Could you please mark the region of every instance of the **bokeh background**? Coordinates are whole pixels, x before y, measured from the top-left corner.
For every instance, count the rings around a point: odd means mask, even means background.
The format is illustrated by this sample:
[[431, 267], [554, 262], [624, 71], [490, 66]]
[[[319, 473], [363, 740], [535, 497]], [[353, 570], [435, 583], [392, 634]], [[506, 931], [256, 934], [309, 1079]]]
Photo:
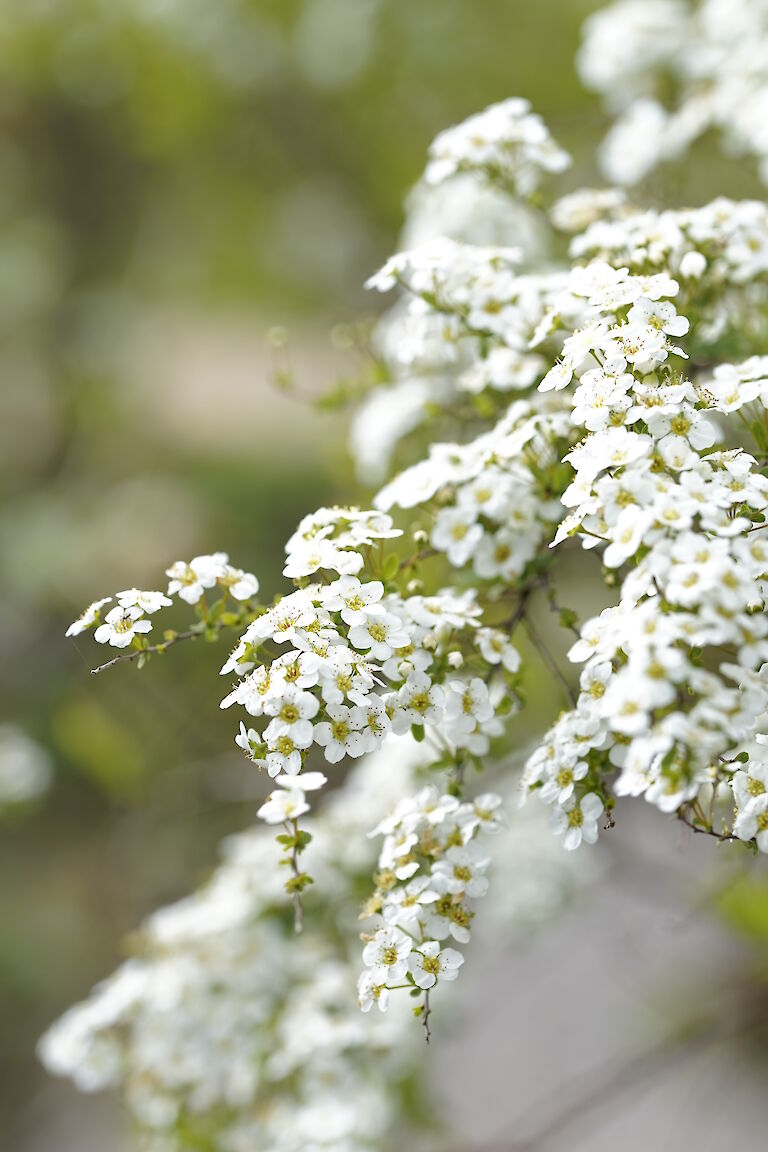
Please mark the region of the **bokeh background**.
[[[52, 1085], [34, 1060], [34, 1042], [49, 1022], [119, 961], [121, 940], [149, 910], [184, 893], [211, 869], [220, 836], [251, 824], [257, 786], [231, 748], [232, 719], [217, 710], [218, 651], [178, 651], [140, 676], [130, 667], [96, 679], [87, 674], [96, 652], [89, 640], [64, 641], [64, 627], [90, 600], [127, 585], [159, 587], [168, 562], [219, 547], [260, 576], [267, 592], [278, 588], [282, 543], [302, 514], [324, 501], [351, 497], [343, 408], [331, 403], [351, 391], [365, 361], [358, 325], [374, 307], [361, 285], [396, 243], [404, 196], [422, 169], [426, 146], [439, 129], [508, 94], [525, 94], [579, 158], [572, 183], [595, 178], [588, 150], [605, 126], [599, 106], [579, 86], [572, 63], [580, 25], [594, 0], [59, 0], [0, 0], [0, 719], [6, 738], [29, 736], [52, 773], [51, 789], [34, 803], [6, 805], [0, 813], [0, 1141], [15, 1152], [111, 1152], [122, 1146], [111, 1104], [81, 1101], [67, 1085]], [[542, 1051], [559, 1049], [561, 1069], [610, 1059], [638, 1032], [637, 991], [663, 1006], [649, 954], [673, 970], [673, 988], [694, 978], [710, 994], [730, 970], [758, 1003], [768, 935], [768, 905], [757, 873], [748, 899], [723, 900], [692, 898], [692, 877], [708, 858], [676, 835], [649, 840], [641, 813], [634, 842], [640, 855], [611, 862], [592, 911], [572, 911], [538, 949], [509, 956], [504, 999], [480, 1006], [497, 1043], [525, 1066], [525, 1035], [542, 1028]], [[756, 192], [751, 171], [722, 164], [705, 144], [686, 171], [662, 176], [657, 195], [702, 201], [716, 192]], [[490, 1139], [506, 1084], [482, 1063], [489, 1033], [477, 1033], [475, 1056], [443, 1051], [443, 1068], [470, 1067], [462, 1123], [482, 1112]], [[616, 984], [615, 1015], [581, 996], [578, 1015], [562, 967], [564, 954], [579, 985]], [[521, 1075], [520, 1092], [545, 1096], [558, 1085]], [[540, 972], [538, 1010], [523, 989]], [[658, 900], [664, 895], [675, 904], [659, 927]], [[584, 1148], [602, 1147], [593, 1130]]]

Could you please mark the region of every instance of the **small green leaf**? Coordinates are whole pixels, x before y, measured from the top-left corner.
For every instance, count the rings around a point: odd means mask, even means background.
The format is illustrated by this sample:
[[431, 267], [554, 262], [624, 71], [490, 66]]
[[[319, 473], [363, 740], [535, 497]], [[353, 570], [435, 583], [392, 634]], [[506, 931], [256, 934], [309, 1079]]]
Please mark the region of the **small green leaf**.
[[382, 567], [382, 577], [385, 582], [392, 581], [398, 574], [400, 567], [400, 557], [395, 553], [391, 553], [385, 557]]

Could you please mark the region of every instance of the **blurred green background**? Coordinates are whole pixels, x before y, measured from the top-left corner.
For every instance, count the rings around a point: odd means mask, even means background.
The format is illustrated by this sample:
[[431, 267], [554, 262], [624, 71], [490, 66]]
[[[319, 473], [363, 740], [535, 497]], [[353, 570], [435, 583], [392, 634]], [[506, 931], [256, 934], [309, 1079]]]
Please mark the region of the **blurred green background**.
[[180, 649], [139, 676], [128, 666], [96, 679], [87, 673], [101, 654], [88, 637], [66, 642], [64, 628], [90, 600], [126, 586], [161, 587], [169, 562], [218, 547], [258, 574], [269, 594], [278, 587], [283, 542], [301, 515], [325, 499], [350, 499], [343, 423], [280, 393], [272, 383], [278, 361], [266, 336], [276, 324], [291, 329], [291, 365], [302, 392], [317, 394], [356, 366], [331, 337], [334, 326], [372, 309], [361, 284], [394, 247], [403, 196], [421, 173], [427, 144], [439, 129], [512, 93], [529, 96], [562, 142], [582, 156], [571, 182], [595, 178], [586, 149], [605, 125], [597, 104], [579, 88], [572, 64], [579, 27], [593, 0], [54, 0], [0, 0], [0, 721], [11, 720], [48, 750], [55, 770], [51, 791], [35, 805], [10, 807], [0, 814], [0, 1109], [8, 1114], [9, 1147], [45, 1077], [34, 1062], [33, 1042], [55, 1015], [115, 965], [122, 936], [150, 909], [183, 893], [211, 867], [219, 838], [252, 822], [255, 784], [232, 746], [233, 717], [217, 710], [220, 651]]

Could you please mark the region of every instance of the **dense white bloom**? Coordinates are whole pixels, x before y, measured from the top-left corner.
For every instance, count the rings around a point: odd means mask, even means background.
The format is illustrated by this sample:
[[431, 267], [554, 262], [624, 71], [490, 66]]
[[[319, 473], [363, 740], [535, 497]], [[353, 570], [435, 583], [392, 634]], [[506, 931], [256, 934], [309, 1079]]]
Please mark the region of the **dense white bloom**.
[[570, 157], [555, 144], [542, 120], [531, 112], [530, 104], [522, 99], [509, 99], [471, 117], [458, 126], [439, 134], [431, 146], [425, 177], [427, 183], [439, 183], [459, 172], [479, 170], [509, 184], [519, 193], [525, 195], [535, 191], [542, 172], [560, 172], [570, 165]]

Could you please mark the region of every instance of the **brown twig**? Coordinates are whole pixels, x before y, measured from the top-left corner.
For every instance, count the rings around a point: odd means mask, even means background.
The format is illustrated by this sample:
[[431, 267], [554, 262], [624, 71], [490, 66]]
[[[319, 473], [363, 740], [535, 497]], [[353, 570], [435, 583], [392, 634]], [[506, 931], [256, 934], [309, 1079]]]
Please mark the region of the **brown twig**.
[[544, 662], [561, 684], [572, 707], [576, 707], [577, 699], [574, 690], [549, 650], [534, 627], [529, 617], [523, 616], [523, 623], [530, 638]]
[[429, 1045], [431, 1038], [431, 1032], [429, 1024], [430, 1015], [431, 1015], [430, 997], [429, 988], [425, 992], [422, 1016], [422, 1021], [425, 1033], [425, 1042]]
[[410, 568], [415, 567], [424, 561], [438, 555], [438, 550], [431, 547], [427, 547], [415, 553], [409, 558], [402, 562], [398, 571], [403, 572]]
[[157, 644], [124, 652], [99, 666], [91, 669], [91, 674], [97, 674], [119, 663], [125, 662], [129, 663], [144, 655], [148, 655], [165, 652], [169, 648], [182, 640], [195, 639], [204, 634], [204, 627], [197, 627], [187, 631], [178, 633], [170, 639]]
[[689, 817], [686, 804], [676, 812], [678, 820], [693, 832], [697, 834], [703, 834], [711, 837], [721, 842], [735, 841], [739, 839], [732, 833], [718, 832], [710, 825], [703, 823], [697, 823]]

